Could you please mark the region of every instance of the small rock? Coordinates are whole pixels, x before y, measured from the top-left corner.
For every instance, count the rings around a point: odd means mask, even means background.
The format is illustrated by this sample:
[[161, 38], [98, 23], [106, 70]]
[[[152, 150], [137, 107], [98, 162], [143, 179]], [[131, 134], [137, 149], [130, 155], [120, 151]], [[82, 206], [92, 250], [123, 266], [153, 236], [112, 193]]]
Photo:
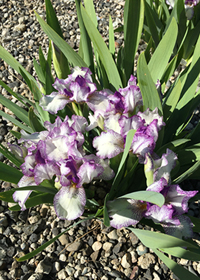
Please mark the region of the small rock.
[[116, 254], [118, 254], [122, 246], [122, 243], [118, 243], [114, 246], [113, 251], [113, 253]]
[[122, 257], [121, 264], [124, 268], [129, 268], [131, 265], [131, 257], [130, 253], [127, 253]]
[[53, 265], [52, 272], [55, 273], [60, 271], [60, 263], [58, 262], [54, 262]]
[[153, 272], [153, 278], [154, 276], [153, 280], [160, 280], [160, 278], [156, 272]]
[[43, 276], [42, 274], [36, 274], [36, 273], [32, 275], [27, 279], [30, 280], [42, 280]]
[[59, 259], [61, 261], [65, 262], [67, 258], [65, 254], [60, 254]]
[[67, 276], [67, 275], [64, 269], [62, 269], [62, 270], [58, 272], [57, 276], [59, 280], [65, 280]]
[[74, 269], [74, 268], [70, 266], [66, 266], [65, 270], [69, 276], [74, 275], [75, 270]]
[[116, 229], [112, 230], [109, 234], [108, 232], [108, 238], [113, 240], [117, 240], [118, 239], [117, 230]]
[[140, 258], [139, 256], [138, 263], [138, 265], [143, 269], [147, 269], [150, 265], [155, 263], [155, 256], [149, 253], [145, 253], [147, 254], [143, 254]]
[[102, 247], [102, 243], [98, 241], [97, 241], [93, 243], [92, 248], [94, 251], [97, 251], [101, 249]]
[[180, 259], [180, 260], [179, 264], [183, 265], [187, 265], [189, 261], [185, 259]]
[[110, 251], [111, 247], [112, 249], [113, 244], [109, 242], [105, 242], [103, 245], [103, 250], [107, 251], [106, 252]]
[[35, 271], [37, 273], [49, 274], [52, 268], [52, 266], [51, 262], [47, 261], [49, 260], [43, 259], [45, 260], [40, 261], [38, 265], [37, 266], [37, 267]]
[[137, 252], [139, 256], [140, 256], [148, 252], [148, 248], [141, 244], [142, 245], [139, 245], [136, 249]]
[[62, 234], [64, 235], [60, 236], [58, 240], [60, 241], [61, 245], [65, 245], [69, 243], [69, 239], [67, 235], [66, 234]]
[[93, 262], [97, 262], [96, 261], [98, 257], [99, 251], [94, 251], [96, 252], [93, 252], [90, 256]]
[[82, 242], [80, 241], [76, 241], [78, 242], [74, 242], [68, 246], [67, 246], [66, 250], [70, 252], [76, 251], [80, 250], [82, 246]]
[[22, 32], [26, 30], [26, 25], [22, 23], [23, 24], [19, 24], [14, 27], [14, 30], [17, 31], [22, 31]]

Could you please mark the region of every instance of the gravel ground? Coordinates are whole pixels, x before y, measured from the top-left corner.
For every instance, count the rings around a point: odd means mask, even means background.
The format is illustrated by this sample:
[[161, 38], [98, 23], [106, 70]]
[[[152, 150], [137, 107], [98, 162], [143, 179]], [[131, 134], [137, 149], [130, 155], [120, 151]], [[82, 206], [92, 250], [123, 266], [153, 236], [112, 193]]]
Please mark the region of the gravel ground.
[[[23, 280], [78, 279], [82, 280], [93, 279], [111, 280], [130, 279], [152, 280], [167, 279], [178, 279], [157, 257], [153, 252], [144, 246], [133, 233], [126, 229], [116, 230], [112, 228], [105, 228], [99, 220], [85, 221], [72, 228], [55, 242], [34, 258], [21, 263], [16, 262], [14, 258], [19, 257], [35, 249], [73, 224], [67, 221], [59, 221], [55, 214], [53, 207], [45, 205], [21, 212], [10, 212], [8, 208], [11, 205], [0, 201], [0, 280], [17, 279]], [[38, 50], [40, 45], [45, 52], [48, 46], [48, 38], [42, 31], [34, 16], [34, 9], [45, 19], [44, 0], [30, 0], [0, 0], [0, 24], [1, 36], [0, 43], [5, 48], [33, 75], [33, 58], [38, 59]], [[52, 0], [64, 33], [64, 38], [74, 49], [78, 48], [80, 36], [74, 0]], [[114, 28], [122, 24], [122, 16], [124, 1], [113, 0], [111, 1], [94, 1], [101, 34], [107, 39], [108, 31], [109, 13], [112, 17]], [[22, 77], [0, 60], [0, 79], [9, 85], [13, 90], [32, 99], [31, 93], [23, 82]], [[16, 142], [9, 130], [18, 130], [8, 121], [0, 117], [0, 141], [3, 145], [9, 142], [14, 143]], [[179, 263], [198, 276], [200, 276], [200, 263], [188, 261], [183, 259], [174, 259]], [[200, 218], [198, 201], [190, 205], [190, 214]], [[95, 194], [101, 199], [106, 193], [103, 184]], [[123, 43], [122, 34], [118, 33], [115, 38], [117, 48]], [[6, 182], [1, 182], [1, 191], [9, 190], [13, 185]], [[4, 89], [0, 87], [0, 93], [18, 104], [16, 99], [10, 96]], [[199, 110], [196, 110], [190, 127], [196, 124], [199, 117]], [[0, 105], [0, 109], [11, 115], [9, 110]], [[190, 187], [200, 188], [199, 182]], [[0, 161], [7, 162], [1, 153]], [[196, 234], [195, 239], [200, 241], [200, 235]], [[141, 45], [140, 50], [145, 46]]]

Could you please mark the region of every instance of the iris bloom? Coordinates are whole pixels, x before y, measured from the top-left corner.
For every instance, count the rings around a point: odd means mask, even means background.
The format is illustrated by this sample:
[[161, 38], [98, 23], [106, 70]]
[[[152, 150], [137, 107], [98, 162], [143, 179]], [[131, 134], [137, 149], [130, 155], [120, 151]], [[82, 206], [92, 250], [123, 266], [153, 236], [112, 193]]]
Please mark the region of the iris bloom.
[[75, 67], [72, 74], [67, 77], [69, 78], [62, 80], [64, 79], [57, 79], [53, 85], [53, 87], [58, 91], [53, 92], [49, 95], [44, 95], [40, 100], [40, 106], [45, 110], [52, 114], [56, 114], [60, 110], [64, 108], [68, 103], [75, 102], [79, 103], [82, 102], [86, 102], [90, 94], [96, 91], [96, 85], [92, 82], [91, 73], [89, 69], [84, 67], [80, 68], [79, 67]]
[[[84, 149], [83, 149], [84, 137], [83, 133], [86, 132], [87, 124], [87, 120], [83, 117], [77, 116], [73, 116], [70, 120], [67, 116], [63, 122], [58, 116], [53, 124], [46, 122], [44, 124], [46, 131], [35, 133], [31, 135], [23, 132], [22, 137], [19, 142], [24, 143], [27, 147], [27, 153], [24, 155], [22, 149], [18, 149], [14, 146], [10, 147], [13, 149], [22, 157], [24, 157], [24, 162], [21, 166], [22, 172], [24, 175], [21, 179], [18, 184], [19, 187], [31, 186], [36, 186], [40, 184], [45, 180], [51, 180], [55, 175], [55, 187], [59, 189], [54, 198], [54, 205], [56, 213], [60, 219], [64, 219], [73, 220], [82, 215], [86, 202], [86, 197], [83, 185], [89, 183], [94, 179], [100, 179], [109, 180], [114, 177], [114, 172], [110, 169], [108, 160], [104, 160], [94, 155], [86, 155]], [[13, 195], [14, 201], [19, 203], [21, 210], [25, 210], [26, 208], [25, 204], [32, 191], [16, 191]]]
[[144, 215], [146, 218], [151, 219], [156, 223], [161, 224], [166, 232], [167, 233], [180, 238], [185, 237], [192, 237], [192, 224], [189, 218], [181, 215], [188, 212], [188, 200], [196, 195], [198, 191], [184, 191], [177, 185], [168, 185], [167, 181], [163, 178], [159, 180], [160, 184], [159, 185], [155, 183], [151, 185], [147, 188], [147, 191], [151, 191], [160, 192], [165, 198], [165, 204], [161, 207], [147, 203], [147, 210]]

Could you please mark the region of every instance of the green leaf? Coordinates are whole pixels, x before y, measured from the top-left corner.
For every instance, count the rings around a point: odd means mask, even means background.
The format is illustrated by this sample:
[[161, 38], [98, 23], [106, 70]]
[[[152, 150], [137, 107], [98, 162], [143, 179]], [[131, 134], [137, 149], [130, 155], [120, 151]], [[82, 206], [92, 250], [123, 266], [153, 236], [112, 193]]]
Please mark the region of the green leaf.
[[108, 227], [110, 226], [110, 221], [107, 208], [107, 202], [109, 199], [109, 193], [108, 193], [105, 198], [104, 201], [104, 213], [103, 211], [104, 215], [104, 225]]
[[195, 163], [192, 167], [188, 169], [178, 177], [172, 181], [174, 182], [172, 183], [179, 184], [185, 180], [191, 177], [194, 172], [198, 170], [199, 170], [200, 165], [200, 161], [199, 161]]
[[148, 65], [149, 71], [150, 71], [153, 82], [156, 83], [156, 81], [161, 79], [167, 66], [169, 60], [173, 52], [174, 45], [175, 45], [178, 32], [178, 28], [175, 19], [172, 19], [170, 26], [168, 27], [167, 31], [160, 42], [152, 56], [150, 61]]
[[29, 259], [34, 257], [36, 255], [42, 251], [54, 242], [65, 233], [73, 227], [81, 223], [90, 219], [94, 218], [95, 217], [91, 217], [83, 219], [82, 219], [75, 223], [59, 234], [58, 235], [47, 242], [39, 247], [35, 250], [31, 252], [20, 258], [14, 258], [19, 262], [21, 262]]
[[80, 30], [81, 36], [81, 45], [83, 53], [83, 56], [84, 60], [93, 73], [94, 73], [93, 53], [92, 49], [91, 42], [86, 29], [84, 25], [82, 16], [80, 7], [81, 3], [81, 0], [75, 0], [77, 13]]
[[9, 150], [0, 143], [0, 153], [1, 153], [8, 159], [13, 163], [19, 168], [21, 166], [22, 162], [15, 157]]
[[199, 39], [196, 45], [194, 53], [190, 67], [185, 70], [180, 77], [180, 78], [182, 85], [181, 98], [178, 103], [175, 110], [174, 111], [168, 122], [165, 130], [166, 134], [165, 141], [168, 142], [172, 140], [175, 134], [178, 134], [181, 129], [187, 121], [191, 114], [192, 114], [194, 106], [196, 106], [197, 102], [199, 102], [199, 92], [195, 96], [195, 93], [199, 79], [200, 59], [200, 36]]
[[2, 111], [0, 111], [0, 115], [5, 118], [11, 122], [15, 125], [29, 133], [33, 133], [33, 130], [29, 127], [25, 125], [22, 124], [22, 123], [11, 116], [7, 114]]
[[190, 142], [190, 139], [179, 139], [175, 140], [164, 145], [155, 152], [160, 156], [162, 156], [163, 152], [164, 154], [168, 148], [169, 149], [175, 152], [176, 152], [177, 148], [178, 148], [179, 150], [181, 145], [185, 145], [188, 142]]
[[189, 250], [186, 250], [182, 248], [178, 247], [174, 247], [172, 248], [159, 249], [161, 250], [165, 253], [169, 254], [176, 257], [185, 259], [195, 261], [200, 261], [200, 252], [198, 248], [198, 252], [194, 252]]
[[[200, 219], [189, 215], [188, 216], [191, 220], [194, 225], [193, 229], [192, 227], [193, 232], [198, 232], [199, 234], [200, 230]], [[194, 199], [196, 197], [195, 195]]]
[[162, 76], [161, 80], [161, 84], [166, 83], [167, 83], [167, 82], [171, 77], [173, 74], [176, 68], [178, 57], [178, 55], [177, 55], [175, 56], [174, 56], [168, 64], [163, 75]]
[[45, 81], [45, 86], [46, 94], [49, 95], [54, 91], [55, 91], [55, 90], [52, 85], [54, 82], [54, 80], [51, 73], [51, 69], [48, 63], [46, 61], [46, 66]]
[[63, 38], [62, 31], [60, 26], [55, 12], [50, 0], [45, 0], [46, 11], [46, 15], [47, 23], [61, 38]]
[[[17, 184], [21, 178], [23, 174], [15, 168], [12, 167], [1, 162], [0, 163], [0, 180], [5, 181], [12, 183]], [[1, 194], [3, 193], [0, 193], [0, 197], [1, 199]]]
[[33, 131], [38, 132], [46, 130], [39, 120], [35, 113], [34, 112], [33, 108], [31, 107], [30, 106], [28, 117], [29, 115], [29, 120], [31, 128], [32, 126]]
[[74, 50], [50, 27], [35, 11], [35, 14], [41, 26], [44, 31], [52, 41], [56, 44], [63, 53], [65, 56], [69, 61], [69, 62], [73, 64], [73, 66], [85, 67], [89, 67], [88, 66]]
[[40, 65], [39, 65], [35, 59], [36, 58], [33, 58], [33, 62], [34, 68], [38, 77], [39, 81], [44, 84], [45, 84], [45, 76]]
[[124, 150], [121, 161], [118, 168], [117, 174], [116, 174], [114, 179], [112, 185], [109, 195], [109, 200], [111, 200], [112, 199], [114, 194], [117, 190], [116, 187], [119, 187], [119, 185], [122, 175], [120, 172], [121, 172], [122, 168], [124, 165], [128, 155], [133, 138], [136, 131], [132, 129], [128, 132], [126, 139], [125, 147]]
[[68, 65], [68, 61], [67, 59], [57, 46], [52, 41], [53, 59], [54, 68], [56, 72], [57, 77], [60, 79], [66, 79], [69, 74], [70, 74], [70, 70]]
[[84, 0], [85, 9], [87, 12], [89, 16], [93, 22], [96, 28], [98, 26], [97, 17], [95, 11], [93, 0]]
[[160, 193], [159, 193], [152, 191], [137, 191], [139, 192], [134, 192], [124, 195], [118, 198], [125, 198], [130, 199], [141, 200], [145, 201], [158, 205], [160, 207], [162, 207], [165, 202], [165, 200], [164, 196]]
[[0, 103], [7, 108], [13, 112], [15, 116], [16, 116], [23, 122], [29, 126], [29, 123], [28, 114], [25, 110], [14, 103], [8, 99], [1, 95], [0, 96]]
[[46, 68], [46, 60], [42, 50], [41, 46], [39, 46], [39, 59], [40, 65], [42, 69], [44, 76], [45, 78]]
[[179, 265], [174, 261], [165, 256], [165, 255], [156, 249], [153, 249], [153, 250], [156, 254], [170, 269], [170, 270], [174, 272], [179, 279], [184, 280], [188, 280], [188, 279], [193, 280], [197, 280], [200, 278], [191, 273], [187, 270], [186, 269]]
[[138, 48], [139, 43], [141, 36], [143, 27], [144, 15], [144, 1], [142, 0], [126, 0], [124, 10], [124, 57], [123, 64], [124, 70], [126, 77], [126, 81], [128, 81], [134, 69], [134, 64], [135, 54]]
[[115, 43], [114, 32], [112, 20], [111, 16], [109, 14], [109, 49], [110, 53], [114, 56], [115, 52]]
[[198, 249], [198, 246], [195, 246], [195, 245], [181, 239], [162, 233], [149, 231], [145, 230], [136, 229], [134, 228], [128, 227], [141, 241], [145, 246], [151, 248], [151, 249], [158, 248], [163, 248], [178, 247], [182, 247]]
[[157, 107], [159, 111], [159, 112], [162, 116], [162, 107], [159, 95], [157, 90], [155, 84], [152, 79], [151, 76], [150, 72], [146, 63], [145, 57], [144, 53], [142, 53], [139, 58], [138, 63], [138, 81], [142, 96], [143, 100], [143, 108], [144, 112], [148, 107], [150, 110], [154, 110]]
[[81, 12], [83, 19], [84, 24], [87, 31], [93, 44], [99, 55], [108, 77], [110, 84], [116, 89], [117, 89], [122, 86], [122, 83], [116, 66], [111, 54], [110, 53], [101, 35], [96, 28], [93, 22], [86, 11], [81, 4]]
[[160, 40], [159, 38], [159, 34], [162, 27], [162, 23], [160, 21], [156, 12], [152, 9], [151, 8], [147, 2], [146, 0], [145, 2], [145, 15], [147, 22], [147, 26], [148, 26], [152, 37], [154, 41], [156, 46], [158, 45]]
[[163, 105], [163, 111], [164, 121], [166, 121], [168, 120], [175, 109], [180, 97], [182, 88], [181, 82], [179, 79], [177, 83], [174, 87], [172, 91], [171, 91], [169, 96], [167, 96]]

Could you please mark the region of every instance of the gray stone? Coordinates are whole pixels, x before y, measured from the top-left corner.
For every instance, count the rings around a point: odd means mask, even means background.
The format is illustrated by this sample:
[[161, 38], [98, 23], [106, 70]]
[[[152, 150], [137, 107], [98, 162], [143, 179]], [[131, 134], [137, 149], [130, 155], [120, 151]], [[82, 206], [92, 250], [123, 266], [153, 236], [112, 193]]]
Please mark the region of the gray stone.
[[68, 246], [67, 246], [66, 250], [67, 248], [67, 251], [71, 252], [80, 250], [82, 246], [82, 242], [80, 241], [76, 241], [78, 242], [74, 242]]
[[139, 245], [136, 249], [137, 252], [139, 256], [140, 256], [148, 252], [148, 248], [141, 244], [142, 245]]
[[49, 274], [51, 272], [52, 266], [51, 262], [47, 261], [49, 260], [43, 259], [45, 260], [40, 261], [38, 265], [37, 266], [36, 270], [34, 271], [37, 273]]
[[38, 274], [36, 273], [32, 275], [27, 279], [30, 280], [42, 280], [43, 276], [42, 274]]
[[75, 269], [70, 266], [66, 266], [65, 270], [69, 276], [73, 275], [75, 271]]
[[155, 263], [155, 256], [149, 253], [145, 253], [147, 254], [144, 254], [138, 258], [138, 265], [143, 269], [147, 269], [150, 265]]
[[65, 280], [67, 276], [67, 274], [63, 268], [62, 270], [58, 272], [57, 276], [59, 280]]

